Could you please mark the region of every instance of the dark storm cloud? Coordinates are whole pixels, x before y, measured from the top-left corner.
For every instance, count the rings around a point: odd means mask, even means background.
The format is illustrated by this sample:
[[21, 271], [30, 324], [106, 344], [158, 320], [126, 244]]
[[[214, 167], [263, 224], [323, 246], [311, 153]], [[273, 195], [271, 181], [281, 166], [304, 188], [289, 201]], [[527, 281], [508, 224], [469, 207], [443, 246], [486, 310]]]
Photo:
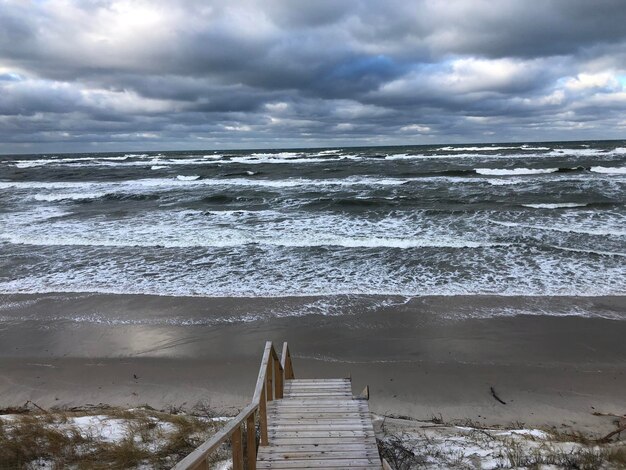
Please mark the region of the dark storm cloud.
[[129, 142], [140, 148], [278, 146], [504, 140], [624, 137], [626, 123], [626, 4], [621, 0], [555, 0], [547, 2], [464, 0], [449, 2], [439, 0], [374, 2], [353, 0], [304, 2], [282, 1], [142, 1], [0, 0], [0, 151], [81, 150], [88, 144], [112, 149], [128, 147]]

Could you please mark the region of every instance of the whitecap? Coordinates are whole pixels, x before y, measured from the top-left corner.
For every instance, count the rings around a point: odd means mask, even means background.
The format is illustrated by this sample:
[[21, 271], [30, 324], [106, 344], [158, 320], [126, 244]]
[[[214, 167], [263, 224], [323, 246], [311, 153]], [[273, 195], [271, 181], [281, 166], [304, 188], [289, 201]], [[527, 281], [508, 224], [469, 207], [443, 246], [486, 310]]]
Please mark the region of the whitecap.
[[443, 151], [484, 151], [507, 150], [522, 149], [526, 149], [529, 147], [521, 146], [472, 146], [460, 147], [450, 146], [446, 146], [436, 149]]
[[593, 149], [589, 148], [577, 149], [571, 149], [563, 148], [561, 149], [554, 149], [548, 154], [555, 156], [595, 156], [601, 154], [606, 154], [606, 152], [601, 149]]
[[536, 169], [526, 168], [504, 169], [476, 168], [475, 171], [478, 174], [494, 176], [521, 175], [547, 174], [557, 172], [559, 171], [559, 168]]
[[626, 167], [611, 167], [595, 166], [590, 168], [590, 171], [597, 173], [604, 174], [626, 174]]
[[491, 223], [508, 227], [518, 227], [534, 229], [544, 231], [552, 231], [566, 233], [572, 233], [602, 236], [626, 236], [626, 231], [622, 230], [601, 229], [587, 228], [575, 226], [563, 225], [560, 226], [555, 224], [549, 225], [541, 225], [525, 224], [521, 223], [490, 220]]
[[72, 193], [50, 194], [36, 194], [34, 197], [35, 200], [45, 202], [56, 202], [66, 200], [80, 200], [95, 199], [103, 197], [107, 194], [105, 193], [83, 193]]
[[199, 179], [201, 177], [198, 175], [188, 175], [190, 176], [184, 175], [177, 175], [177, 180], [184, 181], [194, 181]]
[[546, 245], [552, 248], [561, 250], [566, 251], [583, 253], [590, 254], [594, 254], [604, 256], [611, 256], [626, 257], [626, 253], [615, 252], [603, 251], [599, 250], [583, 249], [566, 247], [555, 245]]
[[535, 204], [522, 204], [522, 206], [531, 208], [542, 209], [550, 209], [567, 208], [584, 207], [588, 205], [585, 203], [539, 203]]

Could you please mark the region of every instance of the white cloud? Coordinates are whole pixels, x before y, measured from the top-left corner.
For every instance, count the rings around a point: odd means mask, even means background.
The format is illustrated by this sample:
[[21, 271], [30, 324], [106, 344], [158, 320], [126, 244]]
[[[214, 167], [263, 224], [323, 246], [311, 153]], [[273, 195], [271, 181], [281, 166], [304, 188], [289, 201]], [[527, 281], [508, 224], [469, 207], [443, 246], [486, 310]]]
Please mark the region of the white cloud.
[[401, 127], [400, 130], [401, 132], [412, 133], [427, 133], [431, 131], [431, 127], [417, 124], [411, 124]]
[[618, 90], [622, 88], [621, 84], [617, 78], [616, 74], [606, 71], [608, 72], [594, 73], [579, 73], [576, 77], [568, 78], [565, 82], [564, 87], [573, 91], [579, 91], [593, 89], [597, 89]]

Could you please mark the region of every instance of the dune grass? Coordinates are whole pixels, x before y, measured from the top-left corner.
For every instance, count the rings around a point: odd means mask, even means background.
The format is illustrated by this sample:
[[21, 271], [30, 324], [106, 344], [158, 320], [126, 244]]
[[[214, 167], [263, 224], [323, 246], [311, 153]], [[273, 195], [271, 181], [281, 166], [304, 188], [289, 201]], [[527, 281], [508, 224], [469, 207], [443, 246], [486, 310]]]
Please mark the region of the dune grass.
[[[130, 410], [108, 407], [101, 408], [93, 407], [80, 410], [27, 411], [14, 409], [12, 413], [2, 412], [0, 418], [0, 470], [36, 468], [42, 465], [56, 469], [66, 468], [85, 469], [169, 468], [217, 431], [224, 423], [213, 420], [215, 413], [205, 406], [198, 406], [184, 414], [181, 410], [158, 411], [146, 406]], [[103, 429], [116, 431], [113, 437], [102, 433]], [[85, 425], [85, 418], [90, 420], [91, 425]]]

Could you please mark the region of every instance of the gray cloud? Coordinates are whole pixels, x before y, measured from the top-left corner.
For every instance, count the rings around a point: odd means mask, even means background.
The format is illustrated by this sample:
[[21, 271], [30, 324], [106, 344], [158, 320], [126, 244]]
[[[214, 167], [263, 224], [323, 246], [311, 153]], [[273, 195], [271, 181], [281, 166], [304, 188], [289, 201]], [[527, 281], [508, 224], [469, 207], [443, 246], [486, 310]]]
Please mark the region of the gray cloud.
[[146, 148], [196, 148], [411, 143], [598, 138], [624, 138], [626, 123], [626, 7], [622, 0], [556, 0], [529, 5], [522, 0], [397, 1], [381, 2], [359, 0], [302, 2], [281, 1], [133, 1], [7, 0], [0, 2], [0, 152]]

